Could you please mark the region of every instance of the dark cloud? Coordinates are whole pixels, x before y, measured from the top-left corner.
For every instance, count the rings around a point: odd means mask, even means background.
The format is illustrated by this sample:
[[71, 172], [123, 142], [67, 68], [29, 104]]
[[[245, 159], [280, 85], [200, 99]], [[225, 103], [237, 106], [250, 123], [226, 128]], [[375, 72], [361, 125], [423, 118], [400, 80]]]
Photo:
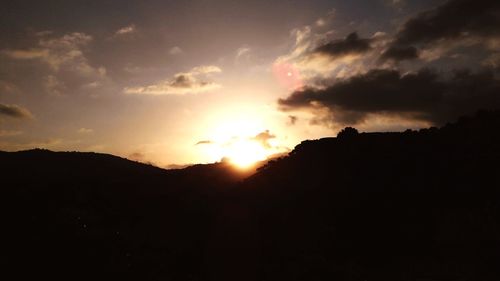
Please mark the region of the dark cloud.
[[372, 49], [370, 45], [371, 39], [367, 39], [359, 38], [358, 34], [355, 32], [350, 34], [342, 40], [334, 41], [318, 47], [312, 53], [327, 55], [334, 58], [348, 55], [353, 54], [362, 54]]
[[295, 92], [285, 99], [280, 99], [279, 103], [283, 110], [298, 109], [314, 110], [321, 113], [315, 121], [325, 123], [341, 125], [353, 125], [361, 123], [371, 114], [381, 114], [413, 120], [426, 121], [436, 124], [440, 124], [453, 119], [460, 115], [469, 113], [481, 109], [495, 109], [500, 108], [500, 81], [495, 78], [494, 73], [487, 71], [473, 73], [469, 71], [457, 71], [448, 77], [444, 77], [435, 72], [426, 69], [418, 72], [404, 75], [395, 70], [372, 70], [365, 74], [353, 77], [336, 83], [323, 89], [306, 89]]
[[171, 82], [171, 86], [173, 87], [186, 88], [191, 88], [197, 82], [189, 75], [184, 74], [180, 74], [176, 76], [175, 76], [174, 80]]
[[272, 146], [269, 142], [270, 139], [272, 139], [276, 138], [276, 136], [272, 134], [271, 134], [269, 130], [267, 130], [258, 134], [254, 137], [251, 139], [258, 142], [265, 148], [272, 148]]
[[396, 60], [413, 59], [415, 53], [411, 50], [411, 46], [428, 47], [434, 44], [450, 41], [462, 40], [468, 38], [494, 38], [500, 35], [500, 1], [496, 0], [451, 0], [435, 8], [421, 13], [404, 23], [388, 50], [384, 54], [383, 58]]
[[145, 155], [143, 153], [139, 152], [135, 152], [131, 154], [130, 154], [128, 158], [134, 160], [139, 161], [143, 159], [144, 159]]
[[203, 140], [198, 142], [194, 145], [200, 145], [209, 144], [213, 144], [213, 141], [209, 140]]
[[12, 105], [0, 104], [0, 117], [3, 116], [7, 116], [7, 117], [23, 119], [28, 118], [32, 118], [33, 115], [32, 115], [30, 111], [22, 107], [16, 105]]
[[393, 60], [397, 61], [415, 59], [419, 58], [418, 51], [415, 47], [411, 46], [392, 46], [385, 51], [384, 51], [381, 57], [381, 60], [385, 61], [386, 60]]

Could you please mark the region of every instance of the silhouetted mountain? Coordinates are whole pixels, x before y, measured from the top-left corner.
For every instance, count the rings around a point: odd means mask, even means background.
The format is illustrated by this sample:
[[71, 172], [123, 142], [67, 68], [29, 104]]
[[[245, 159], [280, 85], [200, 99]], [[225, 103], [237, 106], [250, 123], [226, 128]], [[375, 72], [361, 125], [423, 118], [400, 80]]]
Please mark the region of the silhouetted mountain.
[[2, 190], [8, 217], [2, 224], [7, 246], [4, 255], [9, 261], [7, 265], [20, 281], [33, 278], [112, 280], [498, 280], [500, 259], [500, 111], [484, 111], [443, 127], [393, 133], [358, 133], [354, 128], [346, 128], [337, 137], [302, 142], [287, 156], [272, 160], [253, 175], [245, 179], [226, 163], [194, 166], [178, 170], [166, 170], [104, 154], [35, 150], [11, 153], [1, 152]]

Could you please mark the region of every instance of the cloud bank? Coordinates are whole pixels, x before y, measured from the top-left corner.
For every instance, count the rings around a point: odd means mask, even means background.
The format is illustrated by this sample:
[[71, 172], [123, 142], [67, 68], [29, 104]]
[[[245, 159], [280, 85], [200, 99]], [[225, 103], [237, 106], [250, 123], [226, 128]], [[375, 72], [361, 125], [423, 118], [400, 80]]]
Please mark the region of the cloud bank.
[[444, 77], [433, 71], [424, 69], [416, 73], [403, 74], [396, 70], [374, 69], [365, 74], [352, 77], [321, 89], [308, 88], [293, 92], [290, 96], [278, 101], [283, 110], [298, 109], [307, 109], [325, 113], [327, 118], [323, 121], [344, 125], [355, 125], [364, 122], [370, 115], [377, 114], [398, 116], [416, 120], [428, 121], [435, 124], [440, 124], [464, 114], [470, 113], [481, 108], [500, 107], [500, 81], [494, 78], [494, 73], [490, 71], [485, 71], [474, 73], [467, 71], [456, 72], [449, 78]]
[[432, 49], [440, 47], [447, 49], [458, 46], [468, 45], [483, 44], [489, 47], [500, 47], [500, 1], [494, 0], [451, 0], [433, 9], [421, 13], [404, 23], [395, 37], [389, 48], [384, 54], [382, 58], [386, 59], [401, 60], [417, 58], [416, 48], [427, 49]]
[[[492, 0], [450, 0], [432, 9], [418, 14], [404, 22], [393, 36], [379, 31], [369, 38], [362, 38], [354, 32], [342, 39], [326, 40], [332, 32], [318, 34], [309, 26], [295, 32], [295, 45], [290, 54], [278, 58], [276, 63], [286, 62], [299, 70], [304, 82], [286, 97], [278, 100], [279, 109], [287, 112], [306, 111], [314, 114], [309, 123], [321, 125], [336, 129], [348, 125], [363, 125], [374, 119], [387, 118], [418, 122], [422, 124], [440, 124], [454, 119], [463, 114], [469, 114], [480, 109], [500, 109], [500, 80], [497, 72], [500, 64], [500, 2]], [[467, 63], [468, 69], [454, 67], [439, 60], [452, 50], [456, 50], [456, 59], [486, 53], [486, 58]], [[407, 64], [400, 64], [401, 61], [407, 61]], [[429, 61], [437, 62], [430, 66]]]

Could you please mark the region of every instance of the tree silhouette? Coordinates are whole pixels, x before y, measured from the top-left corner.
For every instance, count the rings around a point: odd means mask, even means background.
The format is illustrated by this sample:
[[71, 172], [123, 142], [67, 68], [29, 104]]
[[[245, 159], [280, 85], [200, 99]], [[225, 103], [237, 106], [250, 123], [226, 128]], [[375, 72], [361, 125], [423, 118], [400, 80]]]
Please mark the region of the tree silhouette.
[[337, 138], [342, 139], [348, 139], [356, 136], [359, 134], [358, 130], [352, 127], [347, 127], [343, 129], [337, 134]]

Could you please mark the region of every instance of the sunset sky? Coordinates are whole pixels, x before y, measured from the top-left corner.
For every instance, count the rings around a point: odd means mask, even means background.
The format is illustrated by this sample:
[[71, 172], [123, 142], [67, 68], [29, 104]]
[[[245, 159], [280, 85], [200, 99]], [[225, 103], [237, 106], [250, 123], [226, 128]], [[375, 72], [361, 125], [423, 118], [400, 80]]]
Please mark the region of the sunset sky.
[[288, 151], [303, 140], [334, 136], [343, 127], [352, 126], [361, 131], [391, 131], [440, 125], [481, 108], [500, 108], [500, 0], [430, 0], [228, 1], [207, 0], [185, 1], [19, 1], [3, 2], [0, 12], [0, 150], [14, 151], [38, 147], [59, 151], [92, 151], [109, 153], [160, 166], [216, 162], [223, 157], [263, 159], [269, 155]]

